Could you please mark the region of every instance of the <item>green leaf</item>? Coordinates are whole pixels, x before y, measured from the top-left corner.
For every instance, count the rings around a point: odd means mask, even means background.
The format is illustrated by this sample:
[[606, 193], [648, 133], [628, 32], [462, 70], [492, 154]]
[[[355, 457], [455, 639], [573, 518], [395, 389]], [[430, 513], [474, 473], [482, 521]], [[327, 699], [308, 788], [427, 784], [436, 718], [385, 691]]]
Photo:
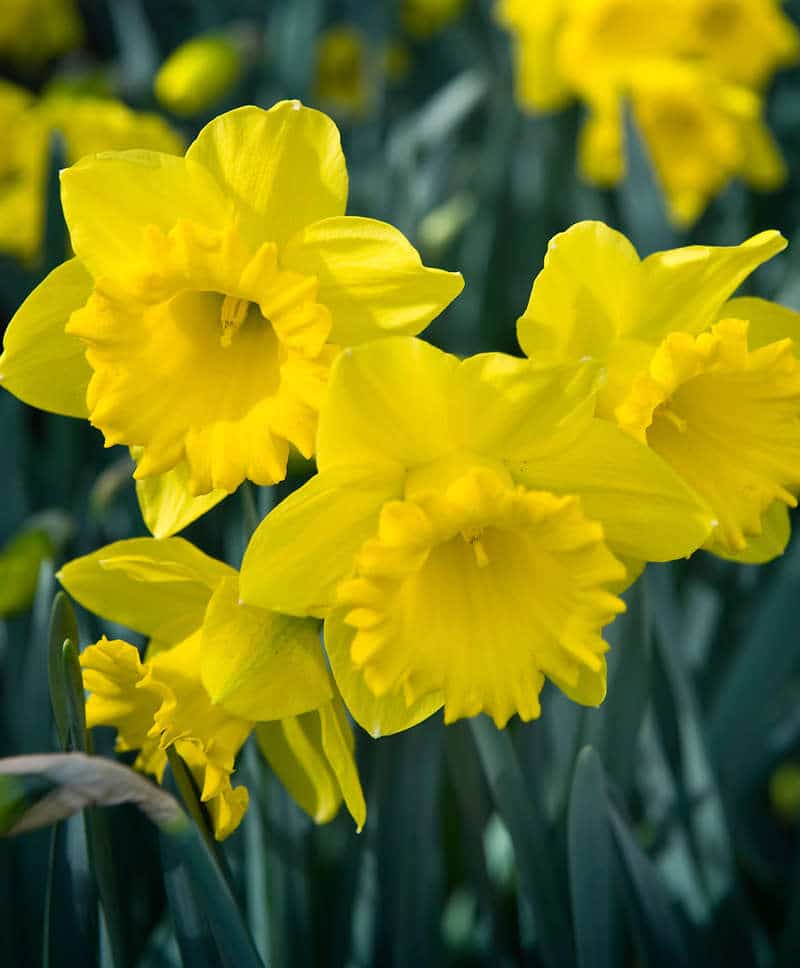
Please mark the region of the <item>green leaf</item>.
[[628, 911], [642, 962], [648, 968], [689, 968], [690, 960], [682, 928], [671, 906], [670, 901], [654, 867], [636, 842], [627, 824], [615, 807], [606, 799], [611, 831], [620, 866]]
[[70, 716], [69, 703], [63, 673], [63, 648], [66, 640], [78, 643], [78, 628], [73, 608], [67, 596], [62, 590], [55, 595], [51, 612], [48, 640], [48, 679], [52, 706], [59, 743], [62, 750], [67, 750], [69, 741]]
[[605, 799], [605, 775], [597, 753], [590, 747], [585, 747], [578, 755], [569, 802], [567, 834], [570, 889], [578, 968], [613, 968], [621, 963], [616, 943], [618, 939], [615, 911], [614, 881], [612, 867], [612, 845]]
[[570, 929], [566, 913], [568, 909], [565, 886], [555, 875], [560, 866], [550, 849], [551, 835], [541, 811], [541, 806], [528, 796], [515, 751], [507, 732], [498, 730], [486, 716], [478, 716], [469, 721], [476, 747], [497, 811], [507, 827], [513, 843], [521, 890], [532, 908], [543, 964], [556, 968], [574, 963]]

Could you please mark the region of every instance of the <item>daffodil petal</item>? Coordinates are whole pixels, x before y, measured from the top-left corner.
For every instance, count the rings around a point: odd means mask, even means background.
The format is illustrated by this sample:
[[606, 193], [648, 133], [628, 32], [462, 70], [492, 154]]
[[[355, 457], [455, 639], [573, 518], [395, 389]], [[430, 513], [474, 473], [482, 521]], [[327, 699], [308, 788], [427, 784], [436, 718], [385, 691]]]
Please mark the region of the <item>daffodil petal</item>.
[[416, 339], [389, 339], [353, 348], [342, 353], [332, 368], [327, 399], [320, 418], [317, 442], [317, 460], [321, 471], [337, 465], [355, 465], [394, 461], [406, 468], [434, 461], [451, 450], [452, 444], [448, 418], [448, 386], [459, 364], [456, 358]]
[[212, 701], [236, 716], [253, 721], [264, 721], [294, 716], [318, 708], [331, 699], [332, 691], [322, 649], [318, 622], [314, 619], [296, 618], [239, 603], [239, 581], [232, 576], [220, 582], [208, 605], [202, 628], [203, 655], [201, 675], [203, 683]]
[[739, 297], [730, 300], [722, 306], [717, 315], [718, 319], [734, 318], [748, 321], [748, 348], [755, 350], [774, 342], [789, 338], [793, 341], [795, 355], [800, 356], [800, 313], [774, 302], [754, 297]]
[[745, 549], [737, 554], [733, 554], [720, 542], [710, 541], [705, 545], [705, 549], [720, 557], [746, 564], [760, 564], [768, 562], [781, 555], [785, 550], [791, 536], [791, 523], [787, 506], [782, 501], [775, 501], [762, 516], [761, 523], [762, 531], [760, 535], [748, 537]]
[[257, 724], [255, 731], [259, 748], [272, 769], [295, 801], [317, 824], [329, 822], [336, 814], [342, 801], [341, 790], [324, 754], [319, 714], [315, 711], [296, 717]]
[[381, 505], [401, 493], [403, 484], [402, 473], [396, 467], [383, 468], [339, 468], [320, 473], [278, 505], [256, 529], [245, 553], [240, 576], [240, 596], [245, 603], [293, 615], [322, 615], [333, 605], [337, 583], [350, 572], [356, 551], [375, 530]]
[[136, 538], [116, 542], [88, 555], [66, 563], [58, 574], [61, 585], [82, 605], [96, 614], [158, 640], [173, 644], [183, 639], [200, 627], [212, 593], [222, 579], [236, 574], [232, 568], [208, 556], [181, 538], [156, 539]]
[[641, 263], [635, 249], [625, 236], [600, 222], [584, 220], [555, 236], [549, 244], [543, 268], [534, 281], [528, 305], [517, 325], [518, 340], [525, 354], [540, 363], [578, 360], [587, 356], [603, 358], [614, 339], [632, 326], [639, 299]]
[[166, 538], [180, 531], [219, 503], [227, 496], [227, 491], [218, 489], [194, 498], [189, 489], [189, 465], [184, 460], [170, 471], [136, 481], [136, 493], [143, 519], [154, 538]]
[[251, 106], [242, 107], [214, 119], [202, 130], [187, 152], [186, 160], [199, 164], [213, 175], [226, 193], [232, 196], [237, 210], [245, 217], [242, 229], [247, 234], [247, 217], [258, 220], [271, 241], [282, 244], [299, 230], [321, 219], [343, 214], [346, 206], [348, 186], [346, 166], [336, 125], [325, 114], [303, 106], [297, 101], [281, 101], [267, 111]]
[[351, 346], [384, 335], [415, 336], [460, 293], [463, 287], [461, 274], [424, 266], [416, 250], [400, 231], [389, 224], [372, 219], [342, 216], [319, 221], [305, 228], [291, 239], [281, 255], [281, 262], [286, 268], [319, 279], [318, 301], [330, 310], [332, 318], [331, 342]]
[[452, 434], [467, 451], [502, 459], [524, 458], [541, 450], [543, 445], [550, 447], [554, 436], [563, 432], [575, 435], [592, 417], [595, 405], [594, 392], [598, 379], [598, 368], [592, 363], [537, 368], [531, 361], [518, 359], [499, 353], [487, 353], [471, 357], [461, 363], [454, 375], [449, 418]]
[[409, 728], [426, 719], [443, 706], [444, 698], [441, 692], [433, 692], [408, 704], [401, 689], [378, 698], [366, 684], [362, 671], [356, 667], [351, 658], [350, 652], [355, 630], [344, 623], [343, 618], [348, 609], [338, 609], [326, 619], [324, 633], [326, 649], [337, 686], [348, 709], [353, 717], [373, 738], [393, 734]]
[[336, 778], [347, 808], [355, 822], [358, 833], [363, 828], [366, 818], [366, 804], [354, 756], [354, 738], [341, 701], [338, 697], [321, 707], [318, 712], [320, 716], [323, 748], [329, 764]]
[[646, 339], [650, 342], [659, 342], [671, 332], [700, 333], [712, 323], [720, 308], [736, 289], [754, 270], [786, 247], [786, 239], [776, 230], [768, 230], [754, 236], [737, 246], [719, 247], [694, 245], [656, 253], [646, 258], [642, 264], [642, 303], [635, 327], [629, 335]]
[[166, 233], [182, 218], [213, 228], [222, 228], [230, 218], [230, 203], [213, 177], [199, 165], [180, 157], [152, 151], [134, 150], [122, 152], [109, 152], [88, 156], [61, 173], [61, 198], [73, 248], [94, 278], [105, 286], [113, 285], [124, 290], [132, 275], [148, 272], [148, 262], [144, 259], [146, 228], [156, 226]]
[[93, 280], [79, 260], [72, 259], [55, 268], [26, 299], [13, 317], [6, 331], [0, 361], [0, 383], [13, 394], [26, 403], [44, 410], [75, 417], [87, 417], [86, 392], [92, 370], [85, 359], [83, 343], [78, 337], [65, 333], [65, 326], [71, 313], [85, 304], [92, 290]]
[[366, 806], [354, 756], [354, 739], [340, 698], [336, 696], [317, 710], [298, 716], [259, 724], [256, 728], [256, 736], [260, 749], [274, 771], [298, 805], [318, 823], [328, 822], [335, 816], [343, 799], [360, 832], [366, 819]]
[[643, 445], [638, 443], [610, 422], [595, 419], [577, 439], [561, 451], [552, 452], [544, 460], [515, 463], [511, 467], [514, 478], [531, 488], [578, 495], [587, 517], [602, 523], [607, 543], [616, 554], [637, 559], [663, 561], [690, 555], [706, 541], [712, 526], [712, 515], [704, 503], [665, 462]]

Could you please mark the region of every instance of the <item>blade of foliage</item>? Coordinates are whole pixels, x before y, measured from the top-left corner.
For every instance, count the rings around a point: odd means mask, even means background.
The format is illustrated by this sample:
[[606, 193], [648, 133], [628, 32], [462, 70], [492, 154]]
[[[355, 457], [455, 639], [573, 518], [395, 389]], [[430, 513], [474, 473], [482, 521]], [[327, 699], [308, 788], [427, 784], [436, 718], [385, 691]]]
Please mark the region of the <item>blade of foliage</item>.
[[652, 646], [644, 582], [638, 581], [626, 595], [628, 611], [616, 619], [606, 632], [612, 649], [609, 654], [609, 683], [607, 699], [599, 710], [588, 714], [587, 738], [596, 749], [616, 786], [624, 793], [629, 792], [634, 782], [640, 731], [650, 698], [651, 659]]
[[681, 926], [672, 909], [668, 897], [653, 865], [637, 843], [625, 820], [611, 802], [607, 799], [607, 808], [612, 836], [620, 866], [626, 903], [642, 963], [649, 968], [689, 968], [690, 961]]
[[442, 856], [439, 849], [438, 824], [442, 752], [442, 724], [433, 717], [413, 729], [394, 737], [385, 737], [386, 749], [380, 749], [390, 768], [382, 798], [378, 844], [378, 869], [382, 908], [390, 914], [387, 922], [393, 966], [409, 968], [418, 964], [440, 964], [442, 959], [439, 941], [439, 917], [443, 902]]
[[217, 968], [223, 963], [207, 918], [203, 916], [200, 904], [194, 891], [181, 857], [170, 837], [162, 834], [160, 840], [162, 867], [165, 887], [176, 939], [183, 964], [192, 968]]
[[236, 968], [259, 968], [263, 965], [246, 930], [235, 900], [225, 877], [202, 836], [171, 795], [126, 767], [107, 759], [79, 753], [68, 753], [17, 757], [0, 759], [0, 834], [18, 834], [54, 823], [90, 806], [111, 806], [130, 802], [139, 807], [169, 840], [180, 857], [217, 941]]
[[597, 753], [590, 747], [585, 747], [579, 754], [574, 773], [568, 812], [567, 838], [570, 890], [578, 968], [613, 968], [620, 963], [615, 913], [614, 881], [612, 871], [612, 845], [604, 794], [605, 776]]
[[674, 593], [674, 568], [650, 568], [645, 578], [654, 602], [654, 704], [655, 720], [673, 782], [676, 814], [691, 858], [691, 893], [686, 902], [719, 938], [711, 957], [715, 963], [726, 964], [745, 953], [751, 962], [756, 963], [756, 949], [751, 932], [756, 923], [737, 885], [733, 846], [700, 721], [698, 702], [685, 667], [682, 626], [685, 620]]
[[65, 641], [78, 642], [78, 630], [74, 610], [64, 591], [59, 591], [55, 596], [51, 612], [48, 640], [48, 679], [51, 701], [59, 744], [62, 750], [67, 750], [69, 739], [69, 702], [63, 674], [63, 649]]
[[488, 718], [481, 716], [469, 720], [474, 741], [497, 810], [507, 827], [513, 843], [521, 890], [527, 897], [535, 917], [537, 937], [544, 964], [555, 967], [573, 963], [565, 893], [562, 883], [556, 879], [555, 872], [558, 868], [549, 850], [550, 836], [539, 805], [528, 794], [515, 752], [507, 733], [496, 729]]
[[791, 700], [785, 689], [800, 666], [800, 651], [787, 645], [800, 637], [800, 613], [796, 607], [800, 584], [795, 551], [794, 558], [783, 562], [770, 587], [765, 589], [731, 664], [718, 687], [708, 720], [709, 743], [726, 789], [734, 803], [752, 790], [764, 772], [764, 740], [780, 717], [781, 710]]

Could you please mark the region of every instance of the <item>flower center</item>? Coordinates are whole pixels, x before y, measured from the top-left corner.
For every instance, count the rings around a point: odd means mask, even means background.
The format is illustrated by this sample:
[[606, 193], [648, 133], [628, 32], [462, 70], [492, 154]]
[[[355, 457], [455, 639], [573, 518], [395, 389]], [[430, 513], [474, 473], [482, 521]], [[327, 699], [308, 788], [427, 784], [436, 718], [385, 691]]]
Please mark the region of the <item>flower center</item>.
[[433, 693], [443, 693], [446, 722], [486, 710], [501, 726], [516, 712], [525, 720], [539, 716], [538, 695], [546, 675], [580, 703], [599, 704], [605, 692], [605, 646], [599, 630], [625, 607], [608, 587], [624, 579], [624, 569], [603, 544], [602, 526], [585, 518], [577, 498], [556, 496], [515, 486], [486, 466], [474, 466], [441, 489], [420, 491], [411, 499], [389, 502], [383, 507], [376, 536], [365, 542], [358, 555], [355, 574], [338, 588], [345, 623], [353, 630], [350, 655], [376, 696], [402, 689], [408, 705]]
[[661, 455], [708, 502], [718, 522], [710, 544], [731, 555], [744, 551], [749, 538], [762, 534], [762, 516], [776, 500], [793, 507], [800, 484], [800, 368], [787, 339], [751, 351], [748, 347], [748, 322], [727, 318], [696, 338], [684, 333], [671, 333], [655, 352], [647, 370], [634, 379], [628, 397], [614, 410], [618, 424]]
[[263, 485], [284, 479], [290, 442], [308, 458], [313, 453], [318, 413], [331, 363], [339, 350], [328, 342], [332, 323], [329, 310], [317, 301], [318, 279], [281, 269], [276, 245], [267, 242], [253, 252], [233, 227], [220, 233], [188, 222], [179, 222], [166, 234], [153, 225], [146, 230], [141, 262], [133, 265], [125, 290], [97, 290], [85, 307], [72, 315], [67, 329], [85, 342], [87, 360], [94, 371], [86, 398], [93, 424], [102, 430], [107, 441], [140, 448], [136, 478], [162, 474], [187, 462], [189, 491], [197, 496], [218, 488], [231, 493], [246, 478]]
[[226, 295], [223, 300], [220, 312], [222, 330], [220, 336], [220, 345], [224, 348], [230, 346], [233, 338], [242, 326], [252, 306], [249, 300]]

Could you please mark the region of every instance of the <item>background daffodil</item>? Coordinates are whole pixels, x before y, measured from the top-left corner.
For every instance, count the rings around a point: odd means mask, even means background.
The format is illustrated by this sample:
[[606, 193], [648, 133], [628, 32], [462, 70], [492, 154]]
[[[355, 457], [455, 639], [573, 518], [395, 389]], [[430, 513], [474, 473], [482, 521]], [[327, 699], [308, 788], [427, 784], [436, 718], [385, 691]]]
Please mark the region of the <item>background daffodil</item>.
[[[174, 471], [188, 495], [232, 492], [246, 477], [263, 485], [283, 479], [290, 444], [307, 457], [313, 454], [318, 412], [331, 364], [341, 347], [391, 334], [416, 334], [456, 296], [462, 287], [461, 275], [427, 268], [402, 234], [385, 222], [346, 216], [347, 174], [337, 129], [329, 118], [296, 102], [281, 102], [268, 111], [248, 106], [218, 117], [204, 128], [183, 157], [144, 151], [101, 154], [86, 158], [62, 173], [62, 200], [77, 260], [56, 269], [22, 307], [10, 326], [8, 339], [17, 347], [0, 362], [5, 385], [27, 402], [72, 415], [81, 410], [103, 432], [106, 443], [136, 447], [138, 480]], [[45, 399], [35, 393], [41, 383], [51, 383]]]
[[116, 726], [118, 750], [140, 750], [136, 765], [161, 780], [166, 762], [166, 749], [173, 744], [192, 772], [220, 840], [236, 828], [247, 806], [247, 790], [231, 786], [235, 757], [254, 729], [263, 752], [298, 803], [320, 823], [331, 819], [344, 799], [359, 828], [364, 824], [365, 806], [353, 754], [353, 738], [339, 697], [324, 661], [316, 620], [287, 617], [240, 603], [237, 572], [179, 538], [160, 540], [146, 538], [121, 541], [65, 565], [58, 575], [65, 588], [89, 610], [150, 637], [144, 662], [135, 647], [124, 641], [103, 639], [80, 654], [88, 692], [87, 724]]
[[134, 111], [112, 98], [88, 97], [54, 89], [38, 99], [16, 84], [0, 81], [0, 123], [15, 134], [0, 147], [0, 251], [15, 255], [32, 265], [40, 259], [45, 225], [47, 177], [54, 137], [63, 156], [59, 163], [72, 164], [89, 152], [140, 148], [179, 153], [184, 148], [184, 142], [165, 120], [152, 113]]
[[690, 225], [701, 215], [709, 200], [737, 176], [761, 191], [775, 189], [787, 178], [784, 161], [763, 119], [763, 92], [776, 69], [795, 62], [800, 52], [800, 35], [774, 0], [552, 0], [537, 4], [505, 0], [497, 5], [498, 18], [513, 32], [517, 97], [523, 107], [534, 112], [553, 111], [576, 97], [586, 105], [587, 115], [580, 136], [578, 160], [583, 176], [601, 185], [614, 185], [626, 175], [626, 112], [630, 110], [658, 180], [664, 191], [670, 216], [677, 225]]
[[406, 729], [444, 704], [446, 722], [486, 711], [502, 726], [516, 712], [525, 720], [539, 716], [539, 692], [546, 675], [577, 702], [597, 706], [605, 696], [605, 646], [599, 632], [624, 606], [612, 593], [626, 584], [626, 570], [614, 555], [662, 560], [690, 553], [706, 539], [711, 523], [705, 507], [665, 464], [611, 425], [592, 417], [595, 370], [591, 365], [542, 368], [497, 353], [461, 361], [418, 340], [404, 339], [369, 344], [343, 354], [335, 365], [317, 440], [319, 474], [270, 513], [254, 534], [243, 561], [241, 587], [244, 601], [293, 614], [326, 616], [325, 640], [336, 681], [353, 716], [374, 735]]
[[764, 301], [728, 299], [750, 272], [786, 247], [780, 232], [765, 231], [736, 247], [693, 246], [656, 253], [641, 261], [626, 237], [601, 223], [583, 222], [552, 239], [543, 269], [535, 279], [527, 308], [517, 324], [520, 343], [527, 355], [540, 363], [568, 362], [590, 357], [607, 368], [607, 382], [599, 394], [597, 412], [655, 450], [707, 501], [717, 522], [705, 545], [710, 551], [760, 562], [781, 553], [790, 535], [787, 508], [795, 506], [800, 482], [800, 369], [792, 341], [798, 330], [792, 313]]

